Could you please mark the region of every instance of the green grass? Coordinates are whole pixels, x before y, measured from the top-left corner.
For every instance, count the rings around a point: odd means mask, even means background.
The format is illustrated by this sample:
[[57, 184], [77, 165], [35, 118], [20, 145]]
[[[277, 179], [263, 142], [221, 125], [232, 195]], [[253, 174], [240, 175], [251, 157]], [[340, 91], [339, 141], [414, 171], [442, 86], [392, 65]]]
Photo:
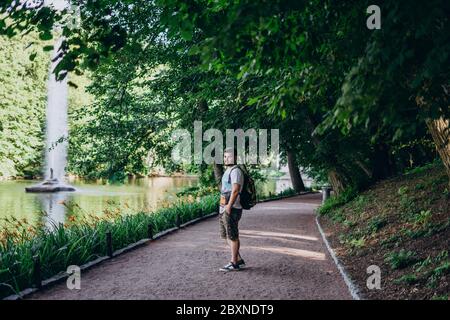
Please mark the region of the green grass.
[[332, 212], [336, 209], [345, 204], [349, 202], [357, 196], [357, 190], [354, 188], [349, 188], [347, 189], [337, 196], [333, 196], [326, 200], [324, 204], [318, 209], [318, 213], [321, 215], [326, 215]]
[[449, 295], [438, 295], [434, 296], [430, 299], [433, 300], [441, 300], [446, 301], [450, 299], [449, 297], [450, 297]]
[[395, 280], [393, 281], [398, 284], [403, 283], [405, 283], [411, 285], [416, 283], [419, 281], [416, 275], [412, 274], [406, 274]]
[[421, 174], [424, 173], [433, 168], [437, 165], [441, 163], [440, 159], [436, 159], [436, 160], [427, 164], [410, 169], [409, 169], [405, 171], [405, 175]]
[[106, 233], [111, 231], [113, 250], [118, 250], [147, 237], [148, 224], [152, 224], [154, 234], [176, 226], [177, 216], [179, 214], [181, 224], [215, 211], [219, 200], [217, 195], [204, 196], [200, 201], [186, 202], [181, 201], [168, 208], [163, 208], [151, 213], [141, 212], [133, 215], [117, 216], [113, 219], [99, 219], [90, 223], [77, 223], [66, 226], [62, 225], [54, 225], [51, 231], [44, 229], [36, 231], [34, 235], [30, 235], [30, 227], [24, 225], [18, 220], [13, 221], [16, 227], [12, 234], [3, 238], [0, 242], [0, 298], [16, 293], [26, 288], [33, 286], [33, 257], [38, 256], [40, 260], [42, 279], [46, 279], [66, 270], [69, 265], [82, 265], [99, 257], [106, 256], [107, 252], [106, 243]]

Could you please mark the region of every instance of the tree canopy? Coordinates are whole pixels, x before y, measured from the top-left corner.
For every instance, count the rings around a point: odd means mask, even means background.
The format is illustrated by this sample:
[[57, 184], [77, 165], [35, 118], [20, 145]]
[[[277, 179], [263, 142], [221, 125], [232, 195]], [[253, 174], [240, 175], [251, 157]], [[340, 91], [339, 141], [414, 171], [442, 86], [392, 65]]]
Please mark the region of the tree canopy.
[[92, 72], [92, 84], [89, 90], [95, 98], [94, 103], [79, 112], [71, 141], [72, 168], [82, 174], [92, 173], [109, 176], [126, 172], [146, 172], [142, 161], [151, 150], [163, 163], [170, 152], [171, 142], [168, 135], [174, 127], [192, 128], [193, 121], [201, 119], [206, 125], [217, 128], [280, 128], [282, 156], [294, 155], [297, 164], [316, 177], [329, 181], [338, 193], [349, 187], [361, 187], [402, 170], [406, 167], [430, 161], [438, 154], [444, 163], [450, 177], [449, 100], [449, 29], [450, 3], [442, 0], [421, 1], [389, 0], [381, 1], [381, 30], [369, 30], [366, 26], [368, 1], [308, 1], [142, 0], [118, 0], [104, 1], [70, 0], [71, 7], [61, 12], [41, 5], [30, 9], [17, 2], [1, 1], [0, 33], [11, 37], [33, 31], [39, 33], [41, 40], [50, 40], [57, 25], [64, 37], [62, 48], [63, 58], [56, 71], [62, 77], [66, 71], [77, 74]]

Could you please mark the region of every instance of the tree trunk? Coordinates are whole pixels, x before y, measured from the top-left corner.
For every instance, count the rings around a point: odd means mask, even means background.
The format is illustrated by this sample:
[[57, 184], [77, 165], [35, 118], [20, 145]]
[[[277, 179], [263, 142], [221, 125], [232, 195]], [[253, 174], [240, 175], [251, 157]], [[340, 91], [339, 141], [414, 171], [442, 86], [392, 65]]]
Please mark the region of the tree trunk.
[[[331, 169], [329, 169], [328, 174], [328, 178], [331, 185], [336, 195], [339, 195], [345, 188], [346, 181], [342, 175], [337, 172], [339, 171], [335, 168]], [[311, 115], [305, 117], [305, 122], [306, 124], [309, 128], [311, 133], [311, 137], [313, 144], [317, 147], [319, 147], [321, 142], [320, 141], [315, 134], [314, 136], [313, 134], [315, 127], [314, 122]], [[336, 157], [332, 154], [327, 155], [331, 158], [335, 158]]]
[[372, 177], [372, 173], [367, 167], [364, 163], [359, 160], [355, 160], [356, 165], [358, 165], [361, 169], [367, 176], [370, 180]]
[[375, 152], [373, 160], [373, 180], [379, 180], [391, 177], [394, 171], [389, 148], [385, 143], [380, 143], [375, 146]]
[[296, 163], [296, 161], [295, 154], [291, 151], [287, 151], [287, 153], [288, 167], [291, 180], [294, 189], [297, 193], [300, 192], [305, 191], [305, 187], [303, 182], [302, 179], [300, 171]]
[[198, 103], [197, 106], [202, 118], [203, 118], [203, 115], [207, 113], [209, 109], [207, 101], [205, 99], [201, 99]]
[[213, 166], [215, 180], [217, 185], [220, 191], [221, 187], [221, 180], [224, 172], [222, 164], [218, 164], [214, 163]]
[[447, 174], [449, 178], [449, 186], [450, 184], [450, 128], [449, 121], [442, 118], [438, 119], [428, 119], [426, 122], [428, 128], [432, 136], [433, 140], [436, 145], [437, 150], [444, 164]]
[[[221, 182], [224, 171], [223, 169], [223, 165], [221, 164], [214, 163], [213, 165], [213, 169], [215, 181], [220, 192], [221, 189]], [[204, 99], [200, 99], [197, 104], [198, 111], [198, 115], [199, 115], [202, 121], [205, 117], [206, 113], [208, 112], [209, 108], [207, 101]]]
[[336, 195], [340, 195], [339, 194], [344, 191], [345, 187], [344, 186], [344, 180], [337, 171], [333, 170], [330, 170], [328, 173], [328, 177], [331, 185]]

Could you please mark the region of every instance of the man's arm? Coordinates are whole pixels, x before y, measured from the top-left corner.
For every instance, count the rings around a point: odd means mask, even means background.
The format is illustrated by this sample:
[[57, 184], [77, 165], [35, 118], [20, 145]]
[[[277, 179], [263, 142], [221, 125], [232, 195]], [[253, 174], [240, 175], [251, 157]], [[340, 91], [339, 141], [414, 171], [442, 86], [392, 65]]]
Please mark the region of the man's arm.
[[[231, 213], [231, 209], [236, 200], [237, 197], [241, 188], [241, 184], [237, 182], [241, 182], [242, 178], [242, 176], [241, 178], [242, 173], [241, 169], [238, 168], [229, 174], [231, 174], [232, 186], [232, 188], [229, 201], [226, 207], [226, 212], [230, 214]], [[236, 175], [232, 175], [233, 173]]]
[[226, 210], [229, 215], [231, 213], [231, 209], [239, 193], [240, 188], [240, 184], [236, 183], [233, 183], [232, 185], [232, 189], [229, 201], [226, 207]]

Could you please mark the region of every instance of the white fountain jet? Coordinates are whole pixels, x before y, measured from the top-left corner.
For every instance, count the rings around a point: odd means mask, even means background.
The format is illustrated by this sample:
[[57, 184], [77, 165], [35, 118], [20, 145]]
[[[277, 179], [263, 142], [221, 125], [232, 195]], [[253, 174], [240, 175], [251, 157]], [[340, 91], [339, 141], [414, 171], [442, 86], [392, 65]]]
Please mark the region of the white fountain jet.
[[[65, 169], [67, 162], [68, 115], [67, 117], [68, 99], [68, 91], [67, 76], [62, 80], [58, 81], [54, 72], [55, 68], [62, 58], [58, 58], [59, 50], [63, 40], [61, 37], [55, 44], [48, 81], [48, 93], [46, 115], [46, 141], [45, 164], [45, 178], [50, 179], [54, 178], [63, 181], [65, 174]], [[53, 178], [50, 173], [53, 168]]]
[[[75, 191], [75, 188], [64, 183], [65, 175], [65, 168], [67, 163], [68, 131], [68, 85], [67, 76], [62, 80], [58, 80], [54, 72], [55, 68], [61, 60], [60, 49], [62, 43], [64, 39], [61, 37], [55, 42], [50, 67], [47, 88], [46, 129], [46, 143], [45, 158], [44, 175], [45, 181], [40, 184], [26, 188], [26, 192], [47, 192], [70, 191]], [[58, 10], [62, 10], [69, 5], [65, 0], [45, 0], [45, 6], [52, 6]]]

